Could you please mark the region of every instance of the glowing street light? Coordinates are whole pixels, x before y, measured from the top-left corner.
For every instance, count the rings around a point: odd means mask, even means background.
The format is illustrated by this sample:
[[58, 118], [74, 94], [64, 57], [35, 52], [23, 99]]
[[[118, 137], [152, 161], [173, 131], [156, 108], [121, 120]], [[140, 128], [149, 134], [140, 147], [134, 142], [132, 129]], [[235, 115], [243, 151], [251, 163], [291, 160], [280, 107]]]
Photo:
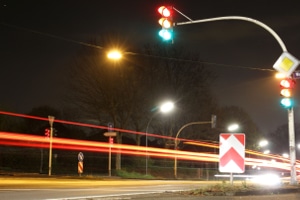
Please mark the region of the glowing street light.
[[170, 111], [174, 108], [174, 103], [172, 102], [167, 102], [163, 104], [162, 104], [160, 108], [160, 110], [162, 113], [166, 113]]
[[107, 56], [109, 59], [118, 60], [122, 58], [122, 55], [120, 51], [116, 50], [111, 50], [113, 51], [108, 52]]
[[268, 145], [268, 141], [266, 140], [261, 140], [259, 143], [260, 148], [261, 147], [264, 147]]
[[231, 132], [235, 131], [239, 129], [239, 125], [237, 124], [232, 124], [228, 126], [227, 130]]

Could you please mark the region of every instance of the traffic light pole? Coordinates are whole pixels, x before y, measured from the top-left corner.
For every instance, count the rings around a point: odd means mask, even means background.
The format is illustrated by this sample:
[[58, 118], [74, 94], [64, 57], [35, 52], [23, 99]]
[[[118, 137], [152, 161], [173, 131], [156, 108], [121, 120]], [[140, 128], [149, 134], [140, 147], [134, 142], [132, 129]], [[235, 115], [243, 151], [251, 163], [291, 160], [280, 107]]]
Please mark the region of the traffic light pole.
[[288, 118], [289, 136], [289, 144], [290, 154], [291, 174], [290, 184], [293, 185], [297, 185], [297, 181], [296, 166], [296, 155], [295, 142], [295, 138], [294, 121], [294, 113], [293, 108], [289, 108], [291, 109], [288, 109]]
[[[277, 41], [281, 48], [283, 52], [287, 52], [287, 49], [285, 45], [281, 39], [275, 31], [265, 24], [257, 20], [248, 17], [236, 16], [228, 16], [220, 17], [205, 19], [197, 20], [193, 20], [185, 15], [175, 8], [173, 6], [173, 9], [184, 17], [190, 21], [184, 22], [179, 22], [174, 25], [178, 25], [176, 26], [191, 24], [208, 22], [224, 20], [241, 20], [251, 22], [257, 25], [258, 25], [268, 31]], [[289, 108], [291, 109], [288, 109], [288, 114], [289, 136], [289, 141], [290, 155], [291, 173], [290, 171], [291, 176], [290, 183], [292, 185], [296, 185], [297, 183], [296, 168], [296, 160], [295, 141], [294, 120], [294, 113], [293, 108]], [[175, 178], [176, 176], [176, 170], [174, 170], [175, 172]], [[175, 145], [176, 143], [178, 141], [175, 141]]]
[[[212, 128], [215, 128], [216, 124], [216, 115], [212, 115], [212, 120], [210, 121], [191, 122], [186, 124], [180, 128], [176, 135], [175, 139], [174, 150], [177, 150], [178, 144], [181, 141], [178, 141], [178, 137], [182, 130], [187, 127], [193, 125], [210, 124], [212, 124]], [[174, 178], [177, 179], [177, 154], [175, 154], [174, 161]]]
[[49, 147], [49, 161], [48, 165], [49, 163], [48, 170], [48, 176], [51, 176], [52, 170], [52, 144], [53, 140], [52, 142], [53, 138], [53, 127], [54, 117], [52, 116], [48, 116], [50, 127], [50, 137], [49, 144], [50, 142]]
[[[192, 24], [199, 23], [209, 22], [213, 21], [228, 20], [241, 20], [251, 22], [260, 26], [266, 30], [273, 35], [274, 38], [276, 39], [280, 46], [283, 52], [287, 52], [286, 46], [276, 32], [270, 28], [270, 27], [263, 23], [259, 21], [248, 17], [238, 16], [226, 16], [222, 17], [219, 17], [206, 19], [196, 20], [192, 20], [189, 18], [187, 18], [191, 21], [175, 23], [177, 26], [182, 25]], [[174, 9], [185, 17], [187, 17], [186, 16], [182, 14], [182, 13], [175, 9]]]

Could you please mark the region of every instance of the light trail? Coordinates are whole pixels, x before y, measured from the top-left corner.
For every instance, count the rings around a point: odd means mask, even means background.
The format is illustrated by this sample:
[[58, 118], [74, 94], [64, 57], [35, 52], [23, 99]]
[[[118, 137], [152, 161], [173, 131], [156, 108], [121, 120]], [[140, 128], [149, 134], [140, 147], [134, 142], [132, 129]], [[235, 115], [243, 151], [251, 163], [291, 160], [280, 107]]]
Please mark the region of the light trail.
[[[198, 161], [215, 162], [219, 161], [218, 155], [214, 153], [205, 153], [156, 148], [122, 144], [111, 144], [104, 142], [95, 142], [91, 141], [60, 138], [55, 137], [53, 140], [53, 148], [68, 150], [82, 150], [107, 153], [111, 147], [111, 153], [120, 153], [138, 156], [145, 156], [147, 151], [147, 155], [155, 157], [161, 157], [173, 159], [176, 157], [177, 159]], [[42, 148], [49, 148], [49, 141], [43, 136], [38, 136], [34, 135], [4, 132], [0, 132], [0, 144], [5, 145]], [[245, 150], [246, 154], [250, 154], [245, 159], [245, 165], [258, 166], [290, 170], [290, 160], [279, 155], [265, 154], [251, 150]], [[218, 142], [214, 143], [213, 142], [195, 141], [181, 138], [177, 138], [178, 141], [182, 141], [186, 144], [194, 145], [217, 149], [219, 148]], [[117, 128], [113, 128], [113, 131], [143, 135], [147, 135], [151, 137], [161, 138], [175, 140], [175, 137], [164, 136], [148, 133], [122, 129]], [[72, 125], [81, 126], [99, 129], [106, 129], [108, 127], [96, 125], [55, 119], [54, 122]], [[0, 114], [39, 120], [48, 121], [50, 120], [47, 118], [15, 113], [3, 111], [0, 111]], [[296, 161], [297, 172], [300, 172], [300, 162]], [[250, 158], [250, 155], [256, 156], [258, 158]], [[277, 162], [265, 160], [267, 159], [271, 159]]]
[[[133, 145], [119, 144], [111, 144], [103, 142], [88, 141], [84, 140], [80, 140], [61, 138], [53, 138], [53, 148], [67, 150], [75, 150], [107, 153], [111, 147], [111, 153], [119, 153], [136, 156], [145, 156], [147, 150], [147, 154], [154, 157], [174, 159], [175, 158], [182, 160], [200, 161], [209, 162], [218, 162], [220, 157], [216, 154], [210, 153], [204, 153], [185, 151], [159, 148], [138, 146]], [[49, 140], [42, 136], [38, 136], [25, 134], [4, 132], [0, 132], [0, 144], [5, 145], [26, 147], [45, 148], [49, 148]], [[281, 169], [288, 170], [290, 169], [290, 164], [287, 162], [278, 162], [268, 161], [264, 159], [254, 158], [245, 158], [245, 164], [252, 166], [254, 165], [264, 167]], [[297, 165], [298, 172], [300, 172], [300, 165]]]
[[[141, 132], [129, 130], [117, 128], [112, 128], [112, 131], [127, 133], [142, 135], [146, 135], [149, 137], [153, 137], [167, 139], [175, 140], [175, 138], [173, 137], [154, 134], [143, 132]], [[109, 127], [105, 126], [104, 126], [89, 124], [85, 123], [68, 121], [64, 120], [60, 120], [55, 118], [54, 121], [54, 123], [59, 123], [71, 125], [87, 127], [99, 129], [105, 129], [105, 130]], [[35, 116], [17, 113], [15, 113], [4, 111], [0, 111], [0, 114], [12, 116], [17, 117], [27, 118], [32, 119], [45, 121], [49, 121], [49, 119], [48, 118]], [[186, 139], [181, 138], [176, 139], [178, 140], [187, 141], [191, 141]]]

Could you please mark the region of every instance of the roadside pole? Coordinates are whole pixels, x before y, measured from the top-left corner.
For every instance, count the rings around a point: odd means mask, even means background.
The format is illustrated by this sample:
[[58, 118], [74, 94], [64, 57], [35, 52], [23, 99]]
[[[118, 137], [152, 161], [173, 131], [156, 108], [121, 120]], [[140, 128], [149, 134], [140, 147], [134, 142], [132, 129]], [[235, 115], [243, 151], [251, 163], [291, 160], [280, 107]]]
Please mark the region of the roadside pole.
[[48, 176], [51, 176], [52, 170], [52, 148], [53, 132], [53, 124], [55, 117], [53, 116], [48, 116], [50, 127], [50, 137], [49, 144], [50, 142], [49, 149], [49, 165], [48, 172]]

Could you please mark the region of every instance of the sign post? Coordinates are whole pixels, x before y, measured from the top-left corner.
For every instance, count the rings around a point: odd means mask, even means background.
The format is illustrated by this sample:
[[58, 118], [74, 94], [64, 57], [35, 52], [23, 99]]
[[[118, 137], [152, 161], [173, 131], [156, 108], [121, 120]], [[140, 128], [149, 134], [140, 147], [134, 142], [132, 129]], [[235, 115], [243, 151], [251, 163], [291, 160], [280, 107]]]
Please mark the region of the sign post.
[[245, 134], [241, 133], [221, 133], [220, 136], [220, 142], [219, 163], [219, 171], [222, 172], [229, 172], [230, 174], [230, 181], [232, 185], [233, 183], [233, 173], [243, 173], [245, 170]]
[[109, 152], [108, 167], [108, 174], [110, 178], [111, 175], [111, 148], [113, 144], [113, 137], [116, 137], [117, 136], [117, 132], [113, 132], [114, 128], [113, 129], [113, 125], [112, 123], [108, 123], [108, 132], [106, 132], [105, 131], [104, 136], [109, 137], [109, 141], [108, 139], [109, 145]]
[[49, 148], [49, 160], [48, 165], [49, 163], [48, 170], [48, 176], [51, 176], [52, 170], [52, 150], [53, 134], [53, 125], [55, 117], [53, 116], [48, 116], [48, 118], [50, 126], [50, 133]]
[[79, 152], [78, 155], [78, 173], [80, 177], [83, 172], [83, 164], [84, 156], [82, 152]]

